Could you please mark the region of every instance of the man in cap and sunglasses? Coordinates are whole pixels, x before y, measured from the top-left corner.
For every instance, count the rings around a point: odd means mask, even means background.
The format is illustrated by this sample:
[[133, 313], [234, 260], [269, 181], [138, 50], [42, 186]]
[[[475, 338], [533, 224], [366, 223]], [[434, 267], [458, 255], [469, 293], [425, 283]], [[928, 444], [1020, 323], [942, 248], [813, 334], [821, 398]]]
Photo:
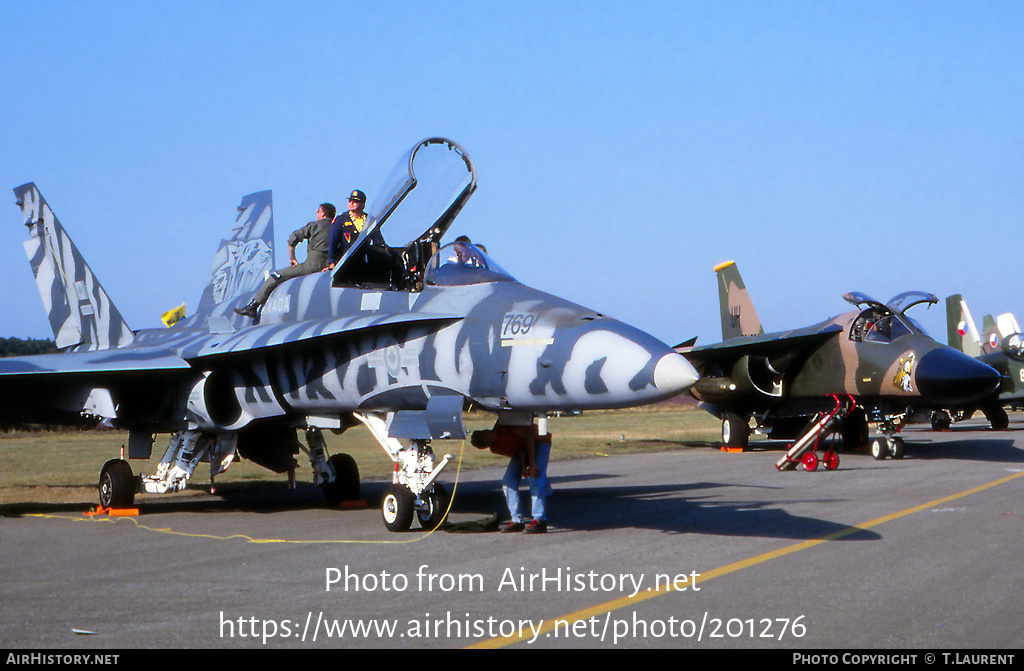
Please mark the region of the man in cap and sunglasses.
[[367, 220], [367, 216], [364, 210], [366, 199], [365, 194], [359, 190], [352, 190], [348, 200], [348, 211], [334, 218], [330, 238], [330, 268], [334, 267], [341, 258], [347, 248], [358, 236]]

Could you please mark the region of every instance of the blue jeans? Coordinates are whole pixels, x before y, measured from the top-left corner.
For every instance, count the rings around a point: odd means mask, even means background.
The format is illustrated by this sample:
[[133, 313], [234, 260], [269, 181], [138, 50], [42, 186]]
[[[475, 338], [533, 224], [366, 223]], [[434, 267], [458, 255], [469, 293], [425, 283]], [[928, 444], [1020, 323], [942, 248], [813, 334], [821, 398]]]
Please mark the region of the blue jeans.
[[[534, 519], [546, 520], [546, 512], [545, 508], [546, 498], [551, 492], [546, 472], [551, 447], [551, 443], [543, 443], [537, 442], [535, 446], [535, 460], [539, 476], [526, 478], [531, 492], [531, 514]], [[502, 480], [502, 487], [512, 520], [516, 522], [525, 522], [521, 510], [519, 493], [518, 489], [522, 478], [522, 458], [518, 455], [512, 457]]]

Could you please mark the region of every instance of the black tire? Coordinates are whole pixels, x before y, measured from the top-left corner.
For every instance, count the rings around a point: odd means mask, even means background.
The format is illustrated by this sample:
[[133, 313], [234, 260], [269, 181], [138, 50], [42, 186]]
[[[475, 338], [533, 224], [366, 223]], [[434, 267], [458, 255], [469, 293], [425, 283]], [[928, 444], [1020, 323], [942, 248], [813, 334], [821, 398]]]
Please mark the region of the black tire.
[[414, 497], [411, 491], [402, 485], [392, 483], [386, 487], [382, 505], [382, 514], [385, 526], [389, 531], [396, 532], [408, 531], [411, 527], [414, 512]]
[[889, 440], [889, 449], [893, 460], [903, 459], [905, 453], [905, 447], [903, 439], [898, 437], [895, 437]]
[[876, 438], [871, 443], [871, 455], [876, 460], [883, 460], [889, 455], [889, 450], [888, 441], [884, 438]]
[[841, 446], [844, 451], [852, 451], [869, 445], [869, 427], [866, 415], [863, 409], [859, 407], [855, 407], [847, 417], [842, 420], [840, 430]]
[[726, 412], [722, 418], [722, 441], [724, 447], [746, 449], [749, 443], [749, 420], [745, 420], [736, 413]]
[[423, 529], [428, 530], [433, 530], [439, 526], [443, 521], [448, 511], [449, 501], [449, 496], [445, 488], [439, 483], [435, 483], [430, 493], [422, 496], [429, 507], [425, 510], [417, 510], [416, 515]]
[[983, 408], [983, 413], [990, 423], [993, 430], [1007, 430], [1009, 423], [1009, 418], [1004, 408], [1000, 406], [991, 406]]
[[341, 453], [330, 456], [329, 461], [335, 473], [335, 479], [325, 484], [323, 488], [325, 501], [329, 505], [337, 505], [342, 501], [354, 500], [359, 498], [360, 492], [360, 479], [358, 467], [353, 457], [347, 454]]
[[125, 508], [133, 505], [137, 484], [129, 464], [121, 459], [112, 459], [105, 463], [101, 471], [98, 486], [100, 504], [105, 508]]
[[939, 410], [932, 413], [931, 418], [931, 426], [933, 431], [944, 431], [950, 428], [952, 421], [949, 413], [944, 410]]

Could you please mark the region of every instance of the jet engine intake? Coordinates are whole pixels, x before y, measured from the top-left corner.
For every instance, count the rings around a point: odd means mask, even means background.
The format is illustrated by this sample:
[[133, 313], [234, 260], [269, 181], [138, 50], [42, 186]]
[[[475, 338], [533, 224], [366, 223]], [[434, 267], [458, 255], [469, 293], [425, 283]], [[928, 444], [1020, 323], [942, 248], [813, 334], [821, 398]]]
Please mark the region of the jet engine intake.
[[783, 384], [782, 375], [773, 368], [766, 357], [746, 355], [739, 359], [733, 367], [730, 377], [735, 384], [739, 394], [752, 394], [774, 398], [781, 398], [783, 393]]
[[188, 399], [188, 420], [192, 429], [211, 430], [237, 430], [246, 426], [255, 419], [283, 415], [284, 411], [274, 398], [269, 385], [260, 384], [262, 380], [246, 381], [238, 371], [221, 369], [208, 372], [190, 391]]

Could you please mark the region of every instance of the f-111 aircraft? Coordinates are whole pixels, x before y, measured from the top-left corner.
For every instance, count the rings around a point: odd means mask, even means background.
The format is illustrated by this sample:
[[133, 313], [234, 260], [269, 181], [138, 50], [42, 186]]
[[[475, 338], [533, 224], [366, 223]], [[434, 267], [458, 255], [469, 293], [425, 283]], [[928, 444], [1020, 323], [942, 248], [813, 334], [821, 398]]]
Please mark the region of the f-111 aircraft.
[[[210, 461], [211, 478], [240, 456], [279, 473], [293, 471], [300, 448], [308, 453], [315, 477], [330, 502], [359, 497], [359, 469], [348, 454], [327, 455], [322, 432], [366, 425], [396, 465], [381, 508], [389, 530], [409, 530], [414, 516], [431, 529], [444, 518], [448, 495], [437, 480], [449, 457], [436, 460], [429, 441], [465, 438], [462, 414], [465, 403], [494, 412], [501, 421], [531, 423], [551, 412], [634, 406], [670, 398], [688, 389], [698, 377], [693, 367], [669, 346], [632, 326], [519, 283], [477, 246], [462, 239], [440, 248], [440, 241], [476, 187], [476, 170], [468, 154], [453, 141], [431, 137], [407, 151], [368, 213], [372, 216], [333, 270], [285, 280], [274, 289], [257, 320], [235, 314], [274, 268], [272, 199], [269, 190], [242, 199], [233, 237], [222, 242], [196, 313], [166, 329], [131, 330], [33, 183], [14, 189], [30, 236], [25, 246], [61, 353], [0, 360], [0, 424], [105, 422], [129, 431], [129, 457], [150, 458], [155, 434], [170, 434], [169, 445], [155, 473], [135, 476], [126, 460], [112, 459], [101, 468], [99, 502], [108, 508], [131, 505], [137, 492], [169, 492], [182, 490], [200, 460]], [[296, 429], [305, 431], [308, 448], [299, 442]], [[401, 245], [380, 244], [384, 237]]]
[[715, 267], [719, 283], [723, 331], [723, 343], [695, 347], [677, 346], [702, 376], [690, 391], [709, 412], [722, 419], [722, 444], [732, 447], [747, 447], [752, 417], [759, 428], [770, 429], [773, 437], [795, 437], [812, 416], [829, 411], [838, 397], [851, 398], [854, 404], [838, 426], [846, 447], [862, 445], [868, 441], [867, 420], [877, 422], [885, 437], [871, 442], [871, 452], [876, 459], [903, 457], [903, 440], [895, 436], [909, 407], [933, 408], [975, 401], [988, 395], [999, 385], [999, 375], [993, 368], [930, 338], [905, 312], [917, 303], [937, 303], [935, 296], [921, 292], [905, 292], [884, 304], [858, 292], [843, 296], [858, 309], [802, 329], [765, 334], [734, 261]]
[[1012, 313], [1004, 313], [995, 318], [987, 314], [983, 319], [983, 334], [979, 334], [966, 302], [959, 293], [946, 298], [947, 322], [947, 336], [949, 345], [996, 369], [1002, 376], [1001, 384], [991, 395], [966, 406], [944, 408], [933, 412], [931, 417], [932, 427], [937, 430], [947, 429], [953, 420], [959, 421], [970, 417], [980, 408], [995, 430], [1007, 429], [1009, 421], [1005, 408], [1024, 409], [1024, 334]]

